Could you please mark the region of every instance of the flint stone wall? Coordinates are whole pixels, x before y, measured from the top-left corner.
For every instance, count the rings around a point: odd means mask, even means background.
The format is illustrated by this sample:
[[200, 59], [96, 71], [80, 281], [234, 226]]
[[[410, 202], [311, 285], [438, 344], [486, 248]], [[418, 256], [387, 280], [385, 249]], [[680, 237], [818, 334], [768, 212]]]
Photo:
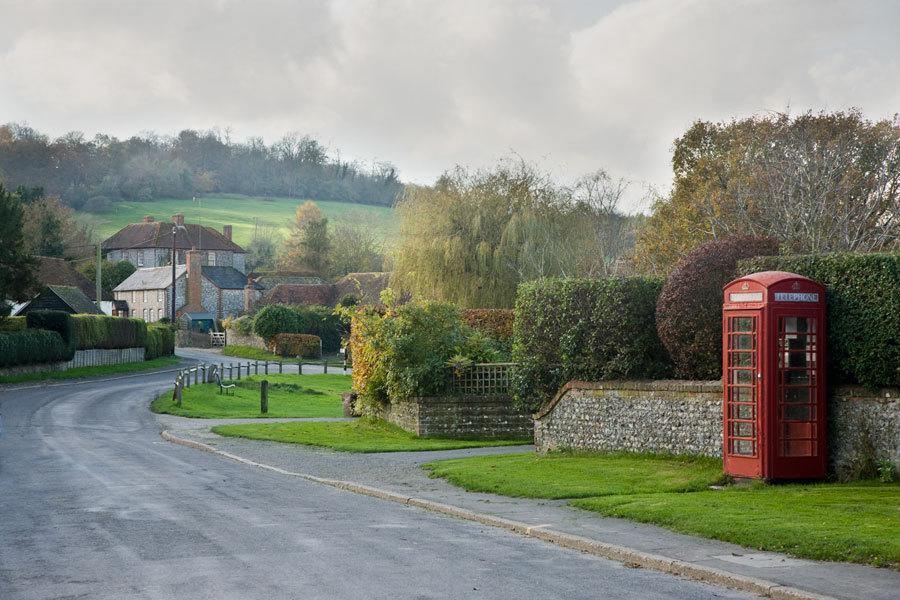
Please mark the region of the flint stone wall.
[[530, 438], [532, 434], [532, 420], [527, 411], [515, 407], [509, 395], [473, 396], [464, 396], [416, 397], [384, 405], [374, 414], [406, 430], [423, 437], [472, 438], [492, 439], [513, 438]]
[[[722, 386], [720, 381], [629, 381], [583, 382], [573, 381], [565, 385], [534, 417], [535, 444], [539, 452], [564, 449], [601, 451], [656, 452], [680, 454], [696, 454], [720, 457], [722, 453]], [[900, 469], [900, 389], [890, 388], [873, 391], [858, 387], [841, 386], [830, 389], [829, 408], [829, 460], [832, 470], [841, 472], [873, 452], [875, 458], [890, 460]]]

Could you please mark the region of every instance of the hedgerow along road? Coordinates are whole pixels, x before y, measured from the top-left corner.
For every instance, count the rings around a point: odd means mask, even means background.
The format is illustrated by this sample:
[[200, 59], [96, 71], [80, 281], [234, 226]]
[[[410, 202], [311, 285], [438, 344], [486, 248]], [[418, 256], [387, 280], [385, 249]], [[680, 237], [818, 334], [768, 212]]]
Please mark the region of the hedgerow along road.
[[172, 373], [143, 373], [129, 378], [0, 389], [0, 516], [0, 597], [4, 600], [66, 598], [240, 599], [481, 598], [513, 599], [546, 598], [739, 598], [745, 594], [626, 566], [502, 531], [255, 468], [162, 440], [155, 416], [147, 408], [153, 394], [171, 385]]

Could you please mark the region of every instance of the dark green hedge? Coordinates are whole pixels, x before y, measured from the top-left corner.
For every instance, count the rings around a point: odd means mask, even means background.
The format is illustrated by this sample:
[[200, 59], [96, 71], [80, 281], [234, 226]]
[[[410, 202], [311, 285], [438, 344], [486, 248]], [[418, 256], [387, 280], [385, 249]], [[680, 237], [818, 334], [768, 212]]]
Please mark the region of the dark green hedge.
[[151, 325], [147, 327], [145, 351], [145, 360], [149, 360], [164, 356], [170, 356], [174, 354], [176, 337], [175, 332], [169, 325]]
[[323, 351], [328, 353], [337, 352], [341, 344], [341, 337], [345, 330], [345, 326], [340, 317], [334, 313], [333, 309], [327, 307], [314, 305], [310, 306], [301, 306], [269, 305], [259, 311], [254, 319], [253, 328], [254, 332], [268, 342], [278, 333], [305, 334], [315, 335], [321, 338]]
[[59, 333], [43, 329], [26, 329], [26, 330], [4, 333], [0, 333], [0, 367], [45, 363], [68, 360], [68, 348]]
[[884, 254], [847, 254], [762, 257], [741, 261], [738, 265], [738, 276], [764, 270], [777, 270], [798, 273], [821, 283], [827, 287], [828, 329], [829, 383], [857, 383], [872, 388], [883, 386], [900, 386], [900, 253]]
[[64, 349], [62, 357], [55, 360], [71, 360], [74, 356], [77, 346], [77, 337], [74, 322], [72, 318], [68, 313], [60, 311], [44, 310], [28, 312], [26, 316], [27, 329], [41, 329], [54, 331], [59, 334], [63, 341]]
[[520, 285], [516, 301], [513, 343], [513, 361], [519, 364], [512, 377], [515, 399], [528, 409], [535, 409], [545, 402], [565, 383], [571, 380], [656, 379], [671, 376], [672, 367], [668, 354], [657, 336], [655, 319], [656, 303], [662, 287], [662, 279], [637, 277], [594, 280], [572, 279], [545, 279]]
[[147, 338], [147, 325], [142, 319], [116, 317], [101, 315], [73, 315], [73, 319], [78, 343], [78, 349], [112, 349], [141, 347], [145, 346]]

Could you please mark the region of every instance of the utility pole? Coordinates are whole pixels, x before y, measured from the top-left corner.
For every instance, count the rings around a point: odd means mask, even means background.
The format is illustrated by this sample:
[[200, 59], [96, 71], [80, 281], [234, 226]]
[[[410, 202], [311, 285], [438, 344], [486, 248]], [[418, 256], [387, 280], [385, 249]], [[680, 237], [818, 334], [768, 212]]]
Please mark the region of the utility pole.
[[174, 328], [176, 322], [176, 239], [177, 225], [173, 225], [172, 230], [172, 280], [171, 303], [171, 323]]
[[101, 244], [98, 242], [96, 250], [96, 267], [95, 271], [96, 279], [96, 286], [95, 290], [96, 296], [96, 303], [98, 310], [102, 311], [101, 303], [102, 295], [102, 253]]

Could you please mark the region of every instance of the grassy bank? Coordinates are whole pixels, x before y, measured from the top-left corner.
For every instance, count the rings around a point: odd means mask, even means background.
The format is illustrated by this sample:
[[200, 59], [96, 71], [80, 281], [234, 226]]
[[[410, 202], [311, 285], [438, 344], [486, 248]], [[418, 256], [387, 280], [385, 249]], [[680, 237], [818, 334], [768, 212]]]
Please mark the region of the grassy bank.
[[324, 447], [340, 451], [365, 453], [444, 450], [466, 448], [525, 444], [531, 442], [524, 440], [468, 440], [419, 437], [391, 424], [378, 420], [361, 419], [351, 422], [303, 423], [297, 422], [260, 425], [230, 425], [214, 427], [213, 431], [219, 435]]
[[441, 477], [468, 490], [534, 498], [570, 498], [573, 506], [605, 515], [656, 524], [679, 532], [721, 540], [760, 550], [785, 552], [803, 558], [864, 563], [900, 569], [900, 484], [879, 483], [729, 486], [720, 490], [711, 490], [708, 485], [722, 481], [721, 461], [715, 459], [619, 454], [586, 454], [552, 453], [542, 457], [531, 453], [436, 461], [423, 466], [434, 476]]
[[264, 361], [285, 362], [285, 358], [264, 350], [249, 346], [233, 345], [229, 345], [222, 348], [221, 354], [224, 356], [254, 360]]
[[[350, 375], [270, 375], [251, 376], [236, 383], [232, 394], [220, 394], [216, 384], [200, 384], [183, 390], [182, 407], [176, 406], [170, 392], [152, 402], [151, 411], [194, 418], [265, 418], [288, 417], [342, 417], [341, 393], [350, 390]], [[263, 378], [269, 381], [268, 414], [260, 414], [260, 382]]]
[[422, 466], [434, 476], [443, 478], [469, 491], [487, 492], [510, 496], [534, 498], [575, 498], [637, 493], [681, 492], [707, 489], [709, 485], [721, 482], [723, 478], [720, 460], [698, 457], [677, 457], [661, 455], [594, 454], [578, 453], [554, 453], [542, 456], [531, 453], [525, 453], [436, 461]]
[[120, 364], [89, 367], [80, 367], [58, 372], [46, 372], [4, 376], [0, 376], [0, 383], [15, 383], [48, 380], [63, 380], [106, 376], [151, 370], [176, 365], [181, 359], [174, 357], [162, 357], [142, 362]]
[[900, 485], [867, 482], [850, 484], [755, 486], [748, 489], [734, 488], [683, 494], [635, 494], [575, 500], [572, 505], [606, 515], [651, 523], [681, 532], [725, 541], [756, 549], [783, 552], [811, 559], [857, 562], [900, 568]]
[[[172, 214], [183, 213], [187, 221], [193, 223], [201, 222], [220, 231], [224, 224], [233, 224], [233, 238], [237, 244], [246, 246], [251, 240], [256, 222], [273, 228], [283, 237], [287, 237], [297, 207], [305, 201], [299, 199], [254, 197], [232, 194], [212, 194], [201, 197], [199, 203], [188, 199], [161, 199], [145, 202], [126, 201], [114, 203], [112, 210], [103, 214], [77, 213], [79, 220], [91, 224], [100, 238], [106, 238], [128, 224], [140, 222], [145, 215], [150, 215], [160, 221], [169, 221]], [[382, 240], [389, 241], [396, 236], [397, 229], [392, 208], [340, 202], [315, 201], [332, 225], [349, 224], [366, 227]]]

